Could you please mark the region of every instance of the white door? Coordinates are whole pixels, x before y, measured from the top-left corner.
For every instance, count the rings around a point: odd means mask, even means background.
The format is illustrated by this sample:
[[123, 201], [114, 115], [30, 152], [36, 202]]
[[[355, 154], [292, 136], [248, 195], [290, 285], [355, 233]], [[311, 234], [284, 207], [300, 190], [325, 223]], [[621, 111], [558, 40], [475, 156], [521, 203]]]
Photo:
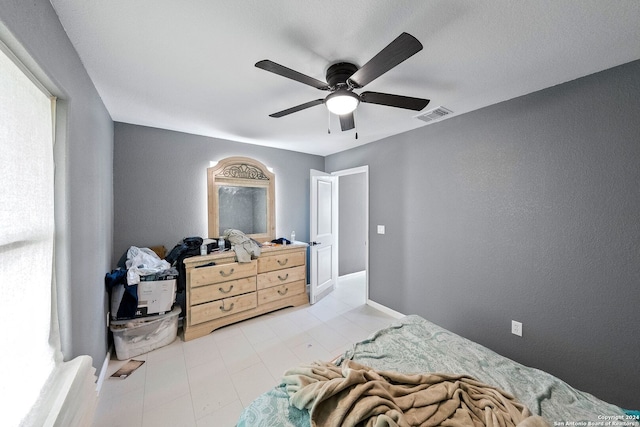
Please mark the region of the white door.
[[338, 211], [338, 177], [320, 171], [310, 170], [310, 241], [310, 303], [314, 304], [333, 290], [337, 281], [338, 272], [337, 241], [338, 223], [337, 225]]

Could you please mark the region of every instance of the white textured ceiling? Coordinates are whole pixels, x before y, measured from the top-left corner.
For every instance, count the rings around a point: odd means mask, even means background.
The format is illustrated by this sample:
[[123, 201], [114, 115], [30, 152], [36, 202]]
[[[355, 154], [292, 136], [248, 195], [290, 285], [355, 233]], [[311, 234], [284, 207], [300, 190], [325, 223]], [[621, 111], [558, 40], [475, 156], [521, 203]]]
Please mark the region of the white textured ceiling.
[[328, 113], [322, 105], [276, 119], [267, 115], [314, 99], [323, 98], [327, 93], [254, 67], [255, 62], [266, 58], [323, 81], [327, 66], [342, 59], [361, 66], [404, 31], [414, 35], [424, 46], [423, 50], [362, 89], [431, 99], [424, 112], [442, 104], [457, 115], [619, 65], [640, 58], [640, 0], [463, 0], [314, 0], [234, 0], [50, 0], [114, 121], [118, 121], [321, 155], [326, 155], [426, 125], [416, 118], [417, 112], [370, 104], [360, 104], [356, 117], [358, 141], [354, 131], [341, 132], [337, 118], [331, 118], [331, 134], [327, 134]]

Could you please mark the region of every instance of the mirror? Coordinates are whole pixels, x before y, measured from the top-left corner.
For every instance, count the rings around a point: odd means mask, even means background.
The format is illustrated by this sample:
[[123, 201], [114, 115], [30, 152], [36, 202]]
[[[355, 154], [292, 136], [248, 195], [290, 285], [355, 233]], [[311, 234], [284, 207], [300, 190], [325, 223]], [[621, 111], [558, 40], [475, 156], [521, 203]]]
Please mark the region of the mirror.
[[242, 231], [246, 234], [263, 234], [267, 232], [266, 215], [267, 217], [267, 193], [266, 188], [256, 187], [247, 187], [224, 185], [218, 186], [218, 197], [219, 229], [221, 234], [227, 229], [234, 228]]
[[275, 238], [275, 175], [269, 171], [263, 164], [253, 159], [242, 157], [232, 157], [220, 161], [216, 166], [208, 168], [208, 207], [209, 237], [220, 237], [226, 229], [237, 229], [260, 242], [269, 241]]

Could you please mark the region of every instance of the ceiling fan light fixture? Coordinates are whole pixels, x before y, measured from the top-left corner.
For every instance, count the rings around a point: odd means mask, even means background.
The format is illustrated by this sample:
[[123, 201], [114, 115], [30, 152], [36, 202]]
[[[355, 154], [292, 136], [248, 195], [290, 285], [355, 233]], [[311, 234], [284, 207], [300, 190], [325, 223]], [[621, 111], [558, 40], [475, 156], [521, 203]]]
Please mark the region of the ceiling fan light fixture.
[[342, 89], [340, 89], [327, 96], [325, 100], [325, 105], [330, 112], [337, 115], [342, 115], [351, 113], [356, 109], [360, 101], [357, 95], [350, 91]]

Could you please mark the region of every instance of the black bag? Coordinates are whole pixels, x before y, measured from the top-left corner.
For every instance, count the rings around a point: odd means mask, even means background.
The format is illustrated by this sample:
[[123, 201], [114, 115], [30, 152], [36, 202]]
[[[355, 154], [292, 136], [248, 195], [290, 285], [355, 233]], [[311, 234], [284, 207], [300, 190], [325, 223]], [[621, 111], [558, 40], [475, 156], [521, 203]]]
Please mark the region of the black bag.
[[178, 258], [186, 252], [190, 252], [197, 251], [194, 255], [198, 255], [203, 241], [202, 237], [189, 237], [185, 238], [173, 248], [165, 258], [167, 262], [172, 265], [178, 260]]
[[203, 239], [200, 237], [190, 237], [182, 239], [184, 240], [176, 245], [164, 259], [177, 269], [179, 273], [177, 280], [177, 287], [178, 293], [186, 288], [186, 270], [184, 266], [184, 259], [190, 257], [200, 255], [200, 247], [203, 243]]

